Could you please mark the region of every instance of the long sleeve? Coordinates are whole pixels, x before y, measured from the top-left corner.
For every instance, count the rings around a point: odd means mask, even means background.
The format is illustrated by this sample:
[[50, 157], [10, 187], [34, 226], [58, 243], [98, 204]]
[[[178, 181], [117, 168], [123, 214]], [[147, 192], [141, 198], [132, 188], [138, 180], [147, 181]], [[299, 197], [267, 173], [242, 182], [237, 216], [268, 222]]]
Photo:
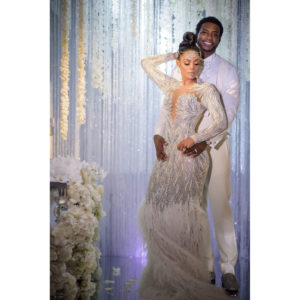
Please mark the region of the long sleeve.
[[178, 86], [179, 82], [175, 79], [160, 71], [157, 67], [159, 65], [163, 63], [174, 59], [173, 54], [171, 53], [166, 53], [168, 54], [164, 54], [150, 57], [143, 59], [142, 59], [141, 63], [144, 70], [147, 74], [159, 87], [165, 94], [170, 90], [175, 88]]
[[181, 71], [180, 70], [178, 66], [176, 65], [172, 71], [172, 77], [178, 80], [178, 81], [182, 81]]
[[[161, 89], [165, 94], [171, 89], [173, 89], [177, 87], [179, 83], [177, 80], [167, 75], [160, 71], [157, 67], [158, 65], [163, 63], [174, 59], [172, 52], [167, 54], [159, 55], [146, 58], [141, 61], [142, 66], [144, 70], [147, 74]], [[154, 134], [163, 135], [164, 127], [165, 127], [166, 113], [163, 105], [160, 110], [160, 115], [158, 121], [156, 125]]]
[[227, 120], [225, 112], [220, 100], [220, 95], [218, 91], [215, 86], [209, 83], [205, 83], [199, 86], [195, 89], [199, 96], [201, 100], [202, 105], [204, 105], [209, 113], [212, 120], [208, 126], [190, 137], [194, 139], [195, 143], [199, 143], [205, 141], [206, 141], [224, 131], [227, 127]]
[[231, 68], [230, 73], [229, 71], [226, 75], [226, 83], [223, 88], [221, 92], [222, 97], [227, 116], [228, 124], [228, 128], [230, 127], [236, 116], [238, 110], [240, 99], [240, 83], [238, 74], [236, 69], [235, 68]]
[[[226, 113], [228, 123], [227, 128], [216, 136], [208, 140], [206, 143], [212, 147], [216, 147], [224, 138], [228, 133], [227, 131], [230, 127], [236, 116], [238, 110], [240, 99], [240, 84], [239, 77], [237, 71], [234, 67], [227, 68], [220, 70], [221, 74], [218, 74], [218, 77], [222, 78], [222, 82], [221, 88], [217, 85], [221, 94], [224, 106]], [[205, 114], [205, 116], [198, 129], [198, 133], [207, 127], [212, 121], [209, 114]]]

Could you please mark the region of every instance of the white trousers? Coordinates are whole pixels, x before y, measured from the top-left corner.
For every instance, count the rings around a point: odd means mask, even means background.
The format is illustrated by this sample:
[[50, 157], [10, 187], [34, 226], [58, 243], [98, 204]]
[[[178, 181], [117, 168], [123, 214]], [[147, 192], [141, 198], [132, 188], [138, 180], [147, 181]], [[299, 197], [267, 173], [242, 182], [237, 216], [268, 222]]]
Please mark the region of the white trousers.
[[[230, 183], [230, 144], [228, 139], [225, 140], [218, 149], [212, 148], [209, 150], [211, 162], [209, 171], [207, 177], [206, 184], [204, 191], [203, 205], [206, 210], [207, 206], [207, 198], [209, 198], [213, 217], [216, 239], [220, 256], [219, 262], [222, 274], [229, 273], [234, 273], [234, 267], [236, 263], [238, 255], [237, 251], [237, 247], [232, 214], [229, 202], [231, 192]], [[210, 242], [205, 249], [209, 271], [214, 271], [214, 256]]]

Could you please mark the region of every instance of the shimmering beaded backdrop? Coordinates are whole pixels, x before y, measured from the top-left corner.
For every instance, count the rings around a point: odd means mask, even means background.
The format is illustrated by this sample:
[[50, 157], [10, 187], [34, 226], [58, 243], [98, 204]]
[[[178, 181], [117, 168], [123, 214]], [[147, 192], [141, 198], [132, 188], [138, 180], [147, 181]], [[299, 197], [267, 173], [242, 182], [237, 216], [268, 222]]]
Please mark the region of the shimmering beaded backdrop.
[[[203, 17], [213, 15], [220, 19], [224, 27], [224, 33], [217, 53], [237, 66], [241, 81], [241, 101], [238, 115], [231, 128], [231, 144], [232, 196], [231, 200], [238, 242], [239, 257], [248, 260], [249, 256], [249, 1], [237, 0], [206, 0], [175, 1], [148, 0], [132, 1], [100, 0], [86, 1], [86, 21], [85, 34], [86, 56], [85, 66], [86, 76], [86, 123], [80, 127], [76, 123], [77, 55], [78, 41], [76, 25], [78, 21], [77, 9], [78, 1], [71, 0], [71, 6], [69, 42], [70, 60], [70, 107], [68, 136], [66, 141], [60, 137], [60, 100], [61, 16], [61, 0], [51, 0], [51, 115], [53, 123], [53, 155], [75, 156], [77, 146], [81, 160], [96, 162], [107, 171], [108, 175], [104, 182], [104, 193], [103, 204], [107, 215], [101, 222], [101, 232], [100, 247], [103, 255], [130, 256], [145, 256], [137, 230], [136, 221], [136, 211], [145, 193], [148, 177], [154, 162], [155, 154], [152, 137], [162, 101], [162, 96], [158, 88], [147, 78], [140, 65], [141, 59], [148, 56], [177, 50], [178, 45], [185, 31], [194, 31], [197, 23]], [[170, 74], [174, 64], [170, 63], [162, 67]], [[213, 246], [216, 254], [217, 248], [214, 241]]]

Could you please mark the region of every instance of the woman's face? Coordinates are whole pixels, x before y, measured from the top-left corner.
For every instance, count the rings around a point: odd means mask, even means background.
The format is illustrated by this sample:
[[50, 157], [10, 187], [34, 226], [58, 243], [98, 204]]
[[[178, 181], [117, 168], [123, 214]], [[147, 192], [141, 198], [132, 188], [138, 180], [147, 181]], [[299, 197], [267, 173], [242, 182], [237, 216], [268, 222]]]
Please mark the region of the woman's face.
[[181, 54], [178, 61], [178, 58], [176, 61], [177, 66], [179, 67], [181, 72], [182, 80], [190, 80], [197, 79], [200, 74], [200, 73], [203, 68], [203, 60], [200, 59], [200, 57], [199, 53], [194, 50], [188, 50]]

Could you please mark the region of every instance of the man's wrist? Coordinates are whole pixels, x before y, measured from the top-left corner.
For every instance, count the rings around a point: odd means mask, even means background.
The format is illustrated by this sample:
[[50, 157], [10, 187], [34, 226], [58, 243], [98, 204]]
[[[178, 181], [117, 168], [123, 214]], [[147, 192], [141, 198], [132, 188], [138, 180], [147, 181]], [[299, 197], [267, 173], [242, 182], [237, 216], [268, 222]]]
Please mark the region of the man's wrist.
[[207, 146], [208, 145], [206, 141], [202, 141], [202, 142], [195, 143], [200, 145], [203, 146]]

